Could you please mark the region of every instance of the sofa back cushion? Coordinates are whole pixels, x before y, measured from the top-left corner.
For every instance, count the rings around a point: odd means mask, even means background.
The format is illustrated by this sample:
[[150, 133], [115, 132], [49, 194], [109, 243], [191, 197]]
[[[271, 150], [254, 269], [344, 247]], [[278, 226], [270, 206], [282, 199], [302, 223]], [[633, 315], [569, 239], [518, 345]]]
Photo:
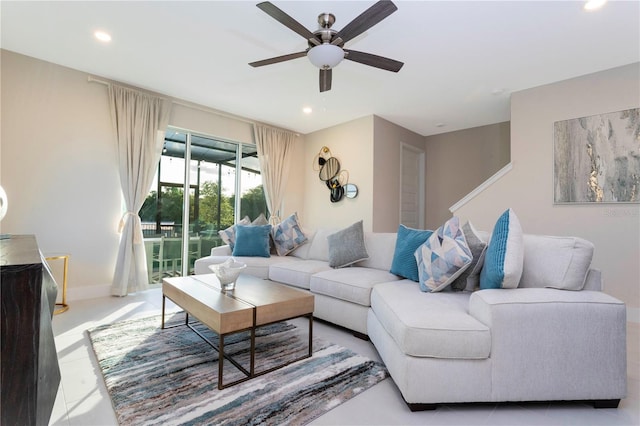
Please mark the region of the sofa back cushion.
[[313, 237], [308, 253], [308, 259], [315, 260], [320, 260], [328, 262], [329, 245], [328, 243], [327, 236], [336, 232], [339, 229], [328, 228], [326, 229], [318, 229]]
[[594, 247], [591, 242], [577, 237], [569, 237], [534, 235], [525, 234], [524, 239], [524, 254], [523, 271], [519, 287], [547, 287], [568, 290], [582, 290], [593, 257]]
[[354, 265], [363, 267], [372, 268], [388, 271], [391, 269], [391, 265], [393, 261], [397, 235], [397, 233], [389, 233], [365, 232], [365, 245], [369, 258], [359, 262]]

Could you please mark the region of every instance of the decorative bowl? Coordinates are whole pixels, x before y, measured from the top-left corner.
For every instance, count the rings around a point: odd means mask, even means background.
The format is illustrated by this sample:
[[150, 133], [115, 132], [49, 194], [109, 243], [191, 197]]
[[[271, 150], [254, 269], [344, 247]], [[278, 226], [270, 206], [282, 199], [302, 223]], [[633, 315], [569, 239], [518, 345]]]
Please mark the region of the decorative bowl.
[[223, 291], [227, 291], [234, 290], [236, 281], [241, 272], [246, 268], [246, 263], [239, 262], [232, 258], [231, 258], [219, 264], [210, 265], [209, 267], [216, 276], [220, 282], [222, 292]]

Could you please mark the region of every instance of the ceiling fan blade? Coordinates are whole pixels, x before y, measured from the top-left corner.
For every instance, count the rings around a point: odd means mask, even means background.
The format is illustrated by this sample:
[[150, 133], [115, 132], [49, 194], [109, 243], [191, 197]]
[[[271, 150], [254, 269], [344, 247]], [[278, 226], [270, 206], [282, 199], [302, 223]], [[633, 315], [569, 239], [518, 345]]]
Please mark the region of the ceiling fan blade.
[[335, 37], [340, 37], [344, 43], [358, 36], [384, 19], [397, 10], [397, 8], [390, 0], [380, 0], [353, 20], [337, 33]]
[[266, 1], [257, 4], [257, 7], [279, 22], [308, 40], [313, 39], [317, 40], [316, 36], [301, 24], [286, 13], [271, 3], [271, 2]]
[[332, 69], [329, 69], [325, 70], [321, 69], [319, 72], [319, 82], [320, 92], [323, 92], [331, 90], [332, 78]]
[[305, 56], [306, 56], [307, 52], [303, 50], [302, 52], [298, 52], [262, 60], [249, 63], [252, 67], [258, 67], [273, 64], [290, 60]]
[[344, 49], [345, 55], [345, 59], [371, 66], [385, 70], [394, 72], [398, 72], [405, 63], [388, 58], [368, 53], [352, 50]]

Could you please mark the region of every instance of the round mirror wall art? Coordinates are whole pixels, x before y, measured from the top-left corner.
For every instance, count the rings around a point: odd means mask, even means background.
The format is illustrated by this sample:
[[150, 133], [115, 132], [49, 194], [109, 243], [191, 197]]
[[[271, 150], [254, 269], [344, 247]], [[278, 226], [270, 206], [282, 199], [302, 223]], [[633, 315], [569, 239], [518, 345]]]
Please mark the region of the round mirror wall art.
[[318, 171], [319, 180], [324, 181], [330, 192], [330, 202], [335, 203], [341, 201], [345, 196], [348, 198], [354, 198], [358, 195], [358, 190], [356, 185], [348, 183], [349, 178], [349, 174], [347, 170], [341, 170], [341, 165], [337, 158], [332, 156], [328, 147], [324, 146], [314, 158], [312, 164], [314, 170]]
[[358, 193], [358, 189], [356, 185], [354, 184], [347, 184], [344, 186], [345, 190], [345, 196], [348, 198], [352, 199], [356, 197]]
[[335, 157], [331, 157], [325, 161], [324, 165], [322, 165], [319, 172], [319, 176], [320, 180], [325, 181], [332, 179], [339, 174], [340, 170], [340, 163]]
[[8, 202], [7, 195], [3, 188], [0, 185], [0, 221], [6, 215], [8, 206]]

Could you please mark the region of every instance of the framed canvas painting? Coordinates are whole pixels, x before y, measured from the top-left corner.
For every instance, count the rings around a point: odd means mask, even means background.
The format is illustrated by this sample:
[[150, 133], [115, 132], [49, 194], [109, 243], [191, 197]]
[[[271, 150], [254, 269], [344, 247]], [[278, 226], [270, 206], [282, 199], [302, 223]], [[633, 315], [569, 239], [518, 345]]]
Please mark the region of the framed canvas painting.
[[640, 107], [628, 110], [554, 122], [554, 204], [581, 203], [640, 203]]

